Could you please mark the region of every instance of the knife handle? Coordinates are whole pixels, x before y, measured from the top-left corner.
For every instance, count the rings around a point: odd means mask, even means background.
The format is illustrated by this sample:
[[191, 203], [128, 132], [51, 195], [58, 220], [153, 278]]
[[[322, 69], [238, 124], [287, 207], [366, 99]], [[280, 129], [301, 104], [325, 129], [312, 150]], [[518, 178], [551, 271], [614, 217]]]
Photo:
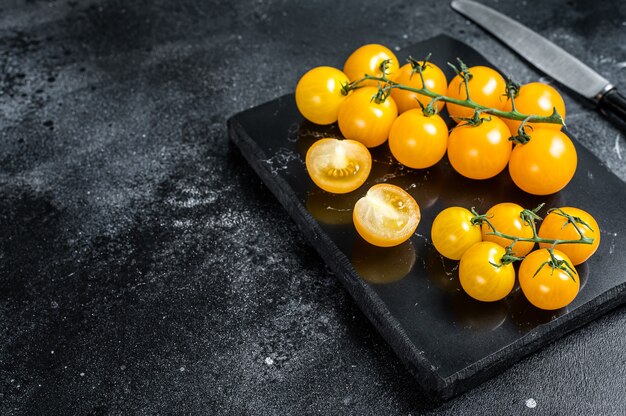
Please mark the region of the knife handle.
[[599, 106], [602, 111], [606, 113], [610, 113], [613, 115], [618, 117], [621, 121], [626, 122], [626, 97], [617, 92], [617, 88], [613, 88], [604, 94], [601, 98], [599, 102]]

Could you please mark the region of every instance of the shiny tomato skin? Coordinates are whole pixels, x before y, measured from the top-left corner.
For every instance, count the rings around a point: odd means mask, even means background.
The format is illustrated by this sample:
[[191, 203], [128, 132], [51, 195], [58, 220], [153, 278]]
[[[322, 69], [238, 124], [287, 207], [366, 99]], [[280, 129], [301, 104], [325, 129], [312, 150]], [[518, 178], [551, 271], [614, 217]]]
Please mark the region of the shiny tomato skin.
[[516, 185], [525, 192], [536, 195], [547, 195], [555, 193], [564, 188], [574, 176], [577, 165], [577, 152], [572, 142], [567, 135], [558, 130], [537, 128], [529, 133], [531, 140], [525, 144], [517, 144], [511, 154], [509, 165], [509, 172]]
[[475, 244], [466, 251], [461, 258], [459, 266], [459, 277], [461, 285], [466, 293], [474, 299], [485, 302], [492, 302], [500, 300], [507, 296], [511, 291], [515, 282], [515, 271], [512, 264], [501, 265], [501, 258], [505, 253], [505, 249], [496, 243], [487, 241]]
[[[550, 256], [547, 249], [540, 249], [532, 252], [521, 262], [518, 274], [520, 286], [528, 301], [536, 307], [545, 310], [554, 310], [563, 308], [572, 302], [578, 294], [580, 286], [580, 281], [577, 271], [572, 267], [571, 271], [573, 278], [563, 271], [557, 268], [553, 270], [549, 265], [544, 263], [550, 260]], [[556, 249], [552, 251], [557, 259], [566, 261], [572, 266], [571, 260], [563, 253]]]
[[510, 134], [506, 124], [494, 116], [490, 116], [477, 126], [460, 124], [451, 131], [448, 141], [448, 158], [453, 168], [462, 175], [471, 179], [487, 179], [495, 176], [507, 166], [512, 149], [512, 144], [509, 140]]
[[323, 138], [314, 143], [307, 152], [305, 161], [308, 173], [315, 184], [325, 191], [339, 194], [351, 192], [359, 187], [366, 181], [371, 169], [372, 161], [369, 150], [359, 142], [351, 140], [342, 140], [331, 138]]
[[[432, 99], [430, 97], [410, 91], [394, 88], [391, 92], [391, 97], [395, 100], [400, 114], [412, 109], [421, 109], [418, 100], [423, 106], [427, 106]], [[435, 93], [442, 95], [446, 95], [447, 89], [447, 80], [444, 73], [439, 67], [432, 63], [428, 62], [422, 72], [426, 88]], [[412, 73], [413, 69], [411, 64], [407, 63], [400, 68], [395, 74], [393, 78], [394, 82], [418, 89], [422, 89], [424, 87], [419, 73]], [[436, 106], [438, 111], [442, 110], [445, 103], [443, 101], [439, 101]], [[423, 65], [423, 61], [419, 61], [419, 65]]]
[[[469, 71], [472, 75], [468, 85], [471, 99], [478, 104], [488, 107], [498, 109], [503, 109], [505, 102], [505, 95], [506, 83], [504, 79], [498, 72], [491, 68], [482, 66], [469, 67]], [[449, 83], [446, 96], [462, 100], [468, 99], [462, 76], [456, 75]], [[472, 117], [474, 110], [470, 108], [457, 105], [448, 102], [446, 106], [451, 117]]]
[[[524, 208], [517, 204], [507, 202], [497, 204], [490, 208], [486, 213], [489, 220], [498, 232], [512, 236], [527, 238], [533, 238], [533, 230], [531, 226], [523, 221], [520, 215]], [[512, 240], [490, 234], [493, 230], [485, 221], [481, 227], [482, 237], [483, 241], [491, 241], [496, 243], [505, 248], [511, 245]], [[522, 257], [528, 254], [534, 247], [536, 243], [530, 242], [516, 242], [513, 247], [513, 253], [515, 256]]]
[[349, 83], [348, 77], [342, 72], [335, 68], [325, 66], [321, 66], [312, 69], [302, 76], [297, 85], [295, 94], [296, 104], [301, 114], [308, 120], [316, 124], [325, 125], [331, 124], [337, 121], [339, 110], [341, 106], [347, 97], [343, 92], [343, 86]]
[[[378, 77], [383, 75], [380, 66], [383, 61], [389, 60], [387, 68], [387, 77], [393, 76], [400, 66], [397, 58], [393, 52], [385, 46], [378, 44], [368, 44], [362, 46], [356, 50], [349, 56], [344, 65], [343, 71], [352, 82], [363, 78], [365, 74]], [[380, 83], [371, 79], [358, 84], [361, 86], [375, 86]]]
[[341, 107], [339, 112], [338, 121], [339, 127], [342, 134], [345, 138], [359, 141], [369, 148], [378, 146], [384, 143], [387, 139], [393, 122], [397, 116], [397, 106], [391, 97], [387, 97], [385, 101], [381, 103], [375, 103], [374, 97], [378, 91], [376, 87], [365, 87], [355, 91], [349, 96]]
[[431, 240], [436, 250], [444, 257], [454, 260], [459, 260], [468, 248], [482, 240], [480, 225], [474, 225], [471, 221], [474, 216], [470, 211], [462, 207], [448, 207], [438, 214], [433, 222], [431, 229]]
[[[566, 111], [563, 99], [557, 90], [550, 85], [538, 82], [533, 82], [520, 87], [518, 97], [515, 98], [515, 105], [518, 112], [529, 115], [551, 116], [554, 107], [565, 121]], [[560, 130], [562, 126], [561, 124], [545, 123], [526, 123], [526, 126], [530, 126], [534, 129], [541, 128]], [[514, 120], [503, 118], [513, 136], [518, 135], [518, 131], [521, 121]], [[503, 109], [506, 111], [512, 111], [512, 106], [510, 99], [507, 99]], [[530, 133], [530, 128], [525, 130]]]
[[[567, 214], [579, 218], [585, 222], [588, 226], [580, 223], [576, 223], [577, 227], [583, 234], [586, 238], [593, 238], [593, 242], [591, 245], [574, 243], [575, 244], [560, 244], [555, 247], [570, 258], [573, 265], [578, 265], [584, 262], [592, 256], [596, 251], [600, 243], [601, 235], [598, 223], [589, 213], [581, 209], [573, 207], [562, 207], [561, 210]], [[542, 222], [538, 233], [539, 237], [547, 239], [576, 240], [580, 238], [580, 235], [572, 224], [567, 222], [567, 218], [560, 215], [555, 212], [552, 212], [546, 216]], [[540, 247], [547, 248], [552, 244], [540, 243]]]
[[369, 243], [381, 247], [390, 247], [399, 245], [409, 239], [415, 231], [421, 218], [420, 208], [412, 196], [398, 186], [383, 183], [372, 186], [365, 195], [355, 205], [353, 213], [353, 221], [358, 234]]
[[411, 168], [420, 169], [431, 167], [441, 160], [446, 153], [448, 136], [448, 127], [440, 115], [424, 116], [421, 110], [413, 109], [398, 116], [392, 125], [389, 135], [389, 146], [392, 154], [400, 163]]

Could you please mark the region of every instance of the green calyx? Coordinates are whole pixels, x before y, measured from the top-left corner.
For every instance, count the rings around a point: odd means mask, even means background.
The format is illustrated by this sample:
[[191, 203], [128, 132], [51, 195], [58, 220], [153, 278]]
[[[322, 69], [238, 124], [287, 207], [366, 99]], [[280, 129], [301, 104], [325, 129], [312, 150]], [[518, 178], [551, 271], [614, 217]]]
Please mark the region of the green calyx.
[[[514, 103], [511, 111], [505, 111], [481, 105], [471, 99], [468, 86], [472, 76], [470, 69], [459, 58], [457, 65], [449, 63], [456, 73], [463, 78], [462, 85], [466, 89], [467, 99], [458, 99], [439, 94], [426, 87], [423, 72], [429, 63], [430, 54], [421, 62], [409, 57], [408, 61], [412, 66], [412, 73], [420, 75], [422, 82], [422, 88], [415, 88], [395, 82], [388, 78], [388, 71], [389, 59], [380, 63], [381, 76], [366, 75], [362, 78], [352, 82], [343, 90], [346, 94], [350, 91], [359, 88], [364, 81], [369, 80], [379, 81], [383, 86], [379, 87], [385, 92], [385, 99], [391, 89], [397, 89], [414, 92], [431, 98], [431, 102], [426, 107], [435, 108], [437, 102], [442, 101], [473, 109], [475, 113], [488, 114], [503, 118], [525, 122], [559, 124], [564, 125], [563, 119], [555, 109], [550, 116], [544, 116], [520, 113], [514, 108]], [[514, 100], [515, 92], [520, 90], [511, 80], [507, 85], [506, 95]], [[522, 130], [521, 138], [513, 140], [527, 142], [530, 137]]]

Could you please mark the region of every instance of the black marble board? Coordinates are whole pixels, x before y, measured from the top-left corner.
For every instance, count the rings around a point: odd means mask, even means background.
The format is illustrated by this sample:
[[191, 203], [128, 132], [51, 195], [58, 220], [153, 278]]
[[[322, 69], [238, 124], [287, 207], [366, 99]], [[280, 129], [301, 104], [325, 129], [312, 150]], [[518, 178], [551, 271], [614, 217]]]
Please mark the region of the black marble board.
[[[411, 170], [394, 163], [386, 144], [373, 150], [374, 165], [369, 179], [361, 188], [347, 195], [334, 195], [323, 192], [313, 184], [305, 171], [304, 156], [311, 143], [322, 136], [341, 137], [336, 125], [324, 127], [307, 122], [298, 113], [293, 96], [290, 94], [233, 116], [228, 122], [230, 137], [253, 168], [286, 209], [305, 235], [350, 293], [356, 302], [395, 351], [426, 392], [437, 398], [448, 398], [467, 390], [508, 367], [525, 355], [608, 311], [626, 300], [626, 259], [618, 255], [625, 242], [624, 226], [619, 217], [626, 203], [626, 185], [587, 150], [575, 142], [578, 153], [578, 168], [574, 179], [563, 192], [545, 197], [531, 196], [517, 189], [510, 179], [506, 170], [495, 178], [485, 181], [471, 181], [456, 174], [445, 160], [429, 170]], [[562, 310], [551, 312], [537, 310], [526, 301], [518, 287], [503, 301], [487, 304], [474, 301], [462, 292], [458, 283], [456, 262], [447, 261], [437, 254], [429, 240], [430, 227], [435, 216], [444, 208], [452, 205], [473, 206], [483, 212], [494, 203], [512, 201], [531, 208], [544, 201], [547, 206], [577, 206], [593, 214], [602, 228], [602, 240], [597, 253], [578, 269], [581, 279], [581, 292], [573, 303]], [[351, 222], [351, 206], [372, 184], [381, 182], [396, 183], [412, 194], [422, 209], [422, 220], [414, 236], [406, 243], [393, 249], [381, 249], [368, 245], [358, 236]], [[396, 52], [401, 62], [410, 55], [419, 59], [432, 51], [431, 60], [443, 69], [449, 79], [454, 75], [446, 63], [461, 57], [467, 65], [492, 65], [476, 51], [454, 39], [441, 35]]]

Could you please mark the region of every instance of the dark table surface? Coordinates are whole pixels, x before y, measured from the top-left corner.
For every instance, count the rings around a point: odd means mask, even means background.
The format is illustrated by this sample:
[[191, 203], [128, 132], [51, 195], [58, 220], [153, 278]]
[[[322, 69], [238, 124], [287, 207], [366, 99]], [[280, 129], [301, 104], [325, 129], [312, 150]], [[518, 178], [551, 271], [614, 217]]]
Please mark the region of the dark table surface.
[[[397, 49], [443, 32], [463, 40], [519, 81], [547, 80], [482, 31], [449, 9], [448, 2], [325, 2], [249, 1], [235, 3], [203, 1], [2, 1], [0, 11], [0, 414], [354, 414], [358, 415], [477, 414], [622, 414], [626, 401], [626, 313], [624, 306], [537, 352], [476, 389], [441, 405], [427, 401], [413, 380], [276, 201], [228, 141], [225, 120], [233, 114], [293, 90], [299, 76], [314, 65], [340, 66], [349, 52], [364, 43], [378, 42]], [[591, 65], [626, 90], [626, 3], [573, 1], [489, 1], [484, 2], [523, 22]], [[621, 178], [626, 180], [626, 133], [572, 95], [565, 95], [569, 131]]]

